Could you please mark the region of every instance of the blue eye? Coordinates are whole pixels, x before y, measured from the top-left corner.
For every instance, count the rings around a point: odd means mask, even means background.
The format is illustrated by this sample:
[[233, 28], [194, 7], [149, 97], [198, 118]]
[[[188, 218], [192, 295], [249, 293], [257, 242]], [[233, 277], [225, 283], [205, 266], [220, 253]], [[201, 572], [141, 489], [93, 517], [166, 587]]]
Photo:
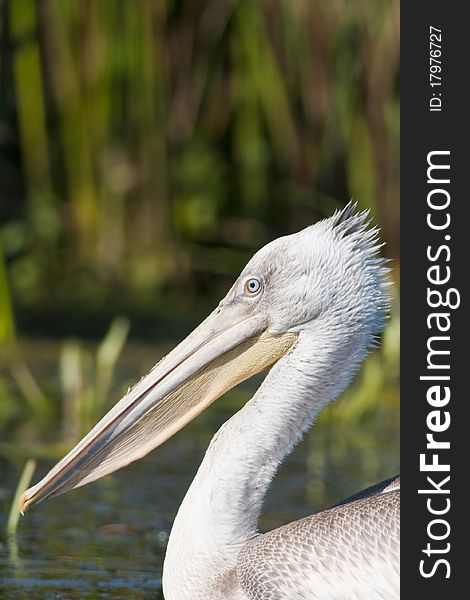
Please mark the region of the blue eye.
[[244, 286], [244, 291], [245, 295], [250, 296], [255, 296], [260, 292], [262, 288], [262, 284], [260, 280], [256, 277], [250, 277], [245, 281]]

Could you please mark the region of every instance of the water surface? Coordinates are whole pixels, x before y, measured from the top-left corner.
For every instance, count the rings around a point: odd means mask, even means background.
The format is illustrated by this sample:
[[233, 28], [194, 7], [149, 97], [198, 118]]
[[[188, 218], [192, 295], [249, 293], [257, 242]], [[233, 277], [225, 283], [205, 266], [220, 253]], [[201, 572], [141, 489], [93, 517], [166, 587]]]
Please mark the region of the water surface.
[[[214, 432], [253, 391], [253, 383], [215, 403], [210, 410], [148, 457], [102, 480], [60, 497], [48, 500], [30, 510], [20, 523], [17, 536], [9, 540], [4, 533], [7, 513], [23, 462], [24, 447], [28, 448], [27, 432], [44, 440], [45, 434], [23, 426], [21, 436], [8, 439], [8, 431], [2, 434], [3, 449], [0, 456], [0, 597], [34, 600], [62, 599], [129, 598], [138, 599], [161, 598], [161, 571], [168, 534], [178, 507]], [[398, 469], [398, 417], [396, 405], [388, 400], [354, 423], [335, 420], [333, 411], [322, 417], [282, 467], [269, 493], [260, 529], [266, 530], [319, 510], [374, 482], [394, 474]], [[133, 357], [126, 353], [126, 364], [118, 372], [135, 378], [142, 367], [142, 349]], [[34, 482], [38, 480], [55, 462], [55, 458], [39, 460]], [[159, 351], [153, 350], [148, 352], [151, 362]], [[48, 372], [38, 357], [41, 368]], [[52, 442], [55, 434], [48, 432]]]

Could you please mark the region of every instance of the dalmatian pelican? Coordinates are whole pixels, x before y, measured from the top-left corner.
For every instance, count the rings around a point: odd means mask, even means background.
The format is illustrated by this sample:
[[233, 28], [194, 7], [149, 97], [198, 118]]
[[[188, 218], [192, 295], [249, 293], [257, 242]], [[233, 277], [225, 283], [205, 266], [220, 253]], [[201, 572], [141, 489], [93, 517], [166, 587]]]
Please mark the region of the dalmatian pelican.
[[341, 211], [297, 233], [276, 239], [256, 252], [217, 308], [180, 344], [152, 368], [42, 480], [24, 493], [20, 501], [21, 512], [39, 501], [92, 482], [146, 455], [173, 435], [229, 389], [258, 372], [270, 368], [261, 386], [244, 407], [227, 421], [215, 435], [179, 509], [169, 539], [163, 571], [163, 589], [166, 600], [291, 600], [310, 599], [333, 600], [386, 600], [399, 597], [399, 478], [393, 478], [367, 489], [326, 510], [260, 535], [257, 523], [268, 488], [280, 464], [312, 424], [319, 411], [343, 391], [384, 328], [389, 305], [384, 261], [379, 255], [378, 229], [370, 226], [369, 216], [350, 203]]

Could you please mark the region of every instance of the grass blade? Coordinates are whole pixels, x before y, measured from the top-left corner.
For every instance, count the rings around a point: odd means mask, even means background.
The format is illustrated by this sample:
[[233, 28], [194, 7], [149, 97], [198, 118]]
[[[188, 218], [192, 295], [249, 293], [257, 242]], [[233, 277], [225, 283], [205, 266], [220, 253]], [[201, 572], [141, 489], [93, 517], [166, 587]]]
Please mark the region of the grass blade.
[[36, 461], [33, 459], [28, 459], [25, 465], [18, 483], [12, 503], [7, 524], [7, 532], [8, 536], [14, 536], [16, 535], [19, 519], [20, 512], [19, 511], [19, 499], [24, 491], [27, 489], [30, 483], [36, 467]]

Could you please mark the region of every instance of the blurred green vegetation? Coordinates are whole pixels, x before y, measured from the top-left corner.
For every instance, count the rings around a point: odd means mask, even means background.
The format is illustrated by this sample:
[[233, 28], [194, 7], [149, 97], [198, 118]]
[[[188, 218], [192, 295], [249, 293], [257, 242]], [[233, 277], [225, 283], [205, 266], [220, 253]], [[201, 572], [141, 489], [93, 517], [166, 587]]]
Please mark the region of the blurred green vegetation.
[[[0, 444], [0, 454], [15, 453], [15, 437], [23, 438], [22, 448], [17, 450], [21, 456], [46, 452], [46, 455], [62, 452], [90, 430], [116, 399], [111, 394], [116, 386], [114, 379], [115, 369], [126, 341], [130, 325], [128, 320], [118, 316], [111, 324], [103, 340], [93, 348], [76, 339], [66, 339], [59, 344], [50, 345], [45, 341], [34, 343], [23, 339], [21, 345], [7, 348], [0, 358], [0, 431], [8, 432], [7, 440]], [[123, 396], [125, 381], [120, 375], [117, 393]], [[43, 448], [42, 443], [47, 437], [49, 441], [48, 448]], [[30, 362], [35, 372], [39, 371], [39, 377], [32, 373]], [[42, 360], [35, 356], [37, 352], [42, 352]]]
[[398, 128], [399, 124], [398, 79], [398, 0], [328, 0], [237, 0], [180, 0], [131, 2], [90, 0], [4, 0], [0, 5], [0, 236], [11, 289], [8, 293], [0, 255], [1, 335], [12, 336], [9, 298], [11, 293], [20, 330], [35, 327], [49, 333], [82, 332], [69, 324], [72, 316], [78, 324], [82, 315], [95, 315], [114, 310], [158, 312], [160, 298], [185, 295], [186, 300], [220, 294], [253, 251], [274, 237], [296, 230], [331, 212], [353, 197], [364, 207], [370, 207], [383, 230], [391, 257], [398, 254]]
[[[130, 316], [133, 336], [175, 341], [210, 310], [254, 251], [274, 237], [300, 229], [337, 209], [353, 198], [370, 211], [382, 229], [388, 257], [399, 259], [399, 0], [260, 0], [143, 0], [136, 2], [113, 0], [0, 0], [0, 345], [0, 432], [21, 430], [23, 439], [45, 438], [46, 429], [61, 421], [64, 425], [53, 441], [70, 444], [103, 412], [110, 397], [114, 367], [129, 330], [127, 321], [114, 321], [107, 335], [105, 330], [117, 313]], [[364, 418], [384, 397], [397, 399], [398, 309], [396, 305], [384, 348], [371, 356], [352, 391], [354, 402], [336, 404], [327, 412], [346, 423]], [[24, 356], [23, 338], [72, 336], [54, 356], [54, 373], [33, 374], [34, 366]], [[80, 339], [90, 337], [104, 340], [95, 353]]]

